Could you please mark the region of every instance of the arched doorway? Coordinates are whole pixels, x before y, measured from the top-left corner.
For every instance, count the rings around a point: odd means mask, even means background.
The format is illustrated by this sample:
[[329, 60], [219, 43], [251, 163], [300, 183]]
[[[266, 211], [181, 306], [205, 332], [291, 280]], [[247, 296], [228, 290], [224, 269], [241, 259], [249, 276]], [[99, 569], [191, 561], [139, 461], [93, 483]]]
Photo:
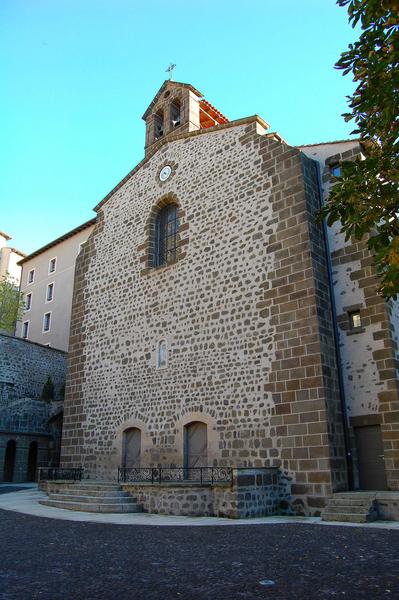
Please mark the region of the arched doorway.
[[128, 468], [136, 467], [140, 467], [141, 451], [141, 430], [137, 428], [134, 427], [127, 429], [123, 432], [123, 467]]
[[184, 429], [184, 464], [185, 468], [200, 467], [207, 466], [208, 459], [207, 456], [207, 426], [204, 422], [195, 421], [186, 425]]
[[4, 469], [3, 480], [6, 482], [11, 482], [13, 481], [15, 461], [16, 451], [16, 440], [8, 440], [6, 447], [4, 465]]
[[28, 456], [27, 473], [27, 481], [35, 481], [36, 479], [37, 462], [38, 450], [38, 442], [34, 441], [30, 443]]

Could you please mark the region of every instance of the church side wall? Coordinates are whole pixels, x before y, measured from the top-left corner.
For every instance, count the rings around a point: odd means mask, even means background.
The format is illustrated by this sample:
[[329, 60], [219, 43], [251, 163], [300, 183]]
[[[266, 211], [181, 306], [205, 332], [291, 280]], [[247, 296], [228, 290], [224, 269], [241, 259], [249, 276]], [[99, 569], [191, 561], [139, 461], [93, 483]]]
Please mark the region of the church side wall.
[[[397, 303], [387, 302], [377, 294], [378, 281], [373, 259], [368, 249], [366, 240], [344, 239], [338, 224], [334, 224], [328, 231], [331, 254], [341, 360], [348, 418], [352, 441], [352, 453], [355, 469], [355, 486], [359, 485], [357, 470], [357, 452], [353, 427], [379, 424], [381, 429], [388, 488], [394, 490], [399, 489], [399, 395], [397, 333]], [[320, 161], [323, 184], [324, 198], [326, 198], [333, 183], [329, 167], [345, 160], [353, 160], [361, 155], [361, 148], [356, 141], [344, 144], [337, 151], [336, 144], [320, 146], [320, 156], [318, 147], [303, 149], [311, 156]], [[358, 330], [351, 330], [349, 320], [349, 311], [360, 310], [362, 328]]]

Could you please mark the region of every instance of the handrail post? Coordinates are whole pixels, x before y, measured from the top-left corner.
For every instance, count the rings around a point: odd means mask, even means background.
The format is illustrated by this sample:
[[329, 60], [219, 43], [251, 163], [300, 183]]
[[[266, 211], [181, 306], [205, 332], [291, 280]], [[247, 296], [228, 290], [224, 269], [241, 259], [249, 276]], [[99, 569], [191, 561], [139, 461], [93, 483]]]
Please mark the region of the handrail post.
[[213, 486], [214, 480], [214, 469], [215, 468], [211, 467], [211, 482]]
[[162, 469], [160, 466], [159, 471], [159, 484], [161, 484], [162, 478], [161, 471], [162, 473]]
[[203, 482], [203, 478], [202, 467], [200, 467], [200, 483], [202, 484]]

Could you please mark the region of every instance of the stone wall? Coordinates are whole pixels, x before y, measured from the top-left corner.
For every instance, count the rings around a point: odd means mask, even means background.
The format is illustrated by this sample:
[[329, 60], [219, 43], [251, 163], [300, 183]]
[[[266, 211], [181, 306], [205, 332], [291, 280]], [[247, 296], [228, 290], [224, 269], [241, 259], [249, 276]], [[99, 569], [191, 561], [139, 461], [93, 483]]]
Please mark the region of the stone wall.
[[[37, 444], [37, 454], [33, 462], [37, 467], [57, 464], [59, 459], [60, 442], [62, 423], [63, 400], [57, 400], [46, 402], [40, 399], [44, 383], [50, 375], [58, 396], [65, 381], [66, 373], [66, 353], [7, 335], [0, 335], [0, 481], [24, 482], [31, 477], [28, 463], [29, 449]], [[15, 444], [15, 455], [11, 460], [6, 448], [11, 444]]]
[[224, 484], [204, 485], [191, 483], [163, 483], [159, 484], [143, 483], [129, 483], [123, 484], [123, 489], [129, 492], [142, 505], [145, 512], [160, 514], [192, 516], [211, 516], [231, 518], [243, 518], [267, 516], [292, 512], [289, 486], [285, 486], [277, 469], [241, 469], [235, 470], [232, 484]]
[[66, 353], [55, 349], [0, 333], [0, 400], [0, 404], [4, 399], [33, 398], [40, 398], [44, 384], [50, 375], [55, 387], [56, 400], [60, 395], [60, 391], [65, 382], [66, 374]]

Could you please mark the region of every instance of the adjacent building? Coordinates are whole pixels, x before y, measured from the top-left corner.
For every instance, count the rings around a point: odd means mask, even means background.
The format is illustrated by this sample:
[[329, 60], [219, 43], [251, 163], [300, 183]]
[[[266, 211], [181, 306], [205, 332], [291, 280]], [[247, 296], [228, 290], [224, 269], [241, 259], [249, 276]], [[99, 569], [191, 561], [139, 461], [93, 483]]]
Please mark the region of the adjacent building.
[[25, 310], [21, 321], [17, 323], [16, 335], [24, 339], [66, 351], [68, 350], [73, 286], [76, 259], [93, 228], [96, 219], [91, 219], [20, 260], [18, 264], [22, 271], [20, 288], [25, 298]]
[[6, 233], [0, 231], [0, 280], [8, 273], [16, 283], [17, 286], [19, 284], [21, 273], [21, 267], [17, 263], [27, 255], [13, 247], [8, 246], [8, 242], [13, 238]]
[[[376, 272], [365, 242], [345, 241], [336, 227], [328, 231], [315, 219], [342, 160], [354, 159], [366, 151], [357, 139], [297, 148], [289, 145], [257, 115], [230, 122], [191, 85], [168, 81], [159, 90], [143, 117], [146, 123], [145, 158], [97, 205], [97, 222], [91, 221], [81, 235], [89, 234], [76, 263], [61, 462], [63, 467], [83, 467], [92, 477], [115, 478], [118, 467], [182, 466], [185, 473], [197, 466], [245, 467], [246, 481], [253, 481], [258, 491], [247, 497], [260, 498], [258, 470], [276, 468], [292, 510], [308, 514], [319, 512], [333, 492], [353, 488], [399, 490], [398, 303], [386, 302], [376, 294]], [[58, 279], [50, 277], [51, 260], [59, 256], [53, 244], [23, 260], [23, 292], [32, 291], [32, 311], [38, 296], [37, 324], [27, 331], [30, 337], [65, 348], [43, 327], [58, 294]], [[46, 300], [50, 282], [54, 284], [53, 301]], [[224, 503], [238, 503], [226, 495]]]
[[[10, 335], [0, 334], [0, 482], [15, 482], [36, 481], [38, 467], [58, 466], [59, 460], [66, 368], [66, 353], [18, 338]], [[42, 400], [43, 388], [50, 377], [53, 388], [52, 398]]]

